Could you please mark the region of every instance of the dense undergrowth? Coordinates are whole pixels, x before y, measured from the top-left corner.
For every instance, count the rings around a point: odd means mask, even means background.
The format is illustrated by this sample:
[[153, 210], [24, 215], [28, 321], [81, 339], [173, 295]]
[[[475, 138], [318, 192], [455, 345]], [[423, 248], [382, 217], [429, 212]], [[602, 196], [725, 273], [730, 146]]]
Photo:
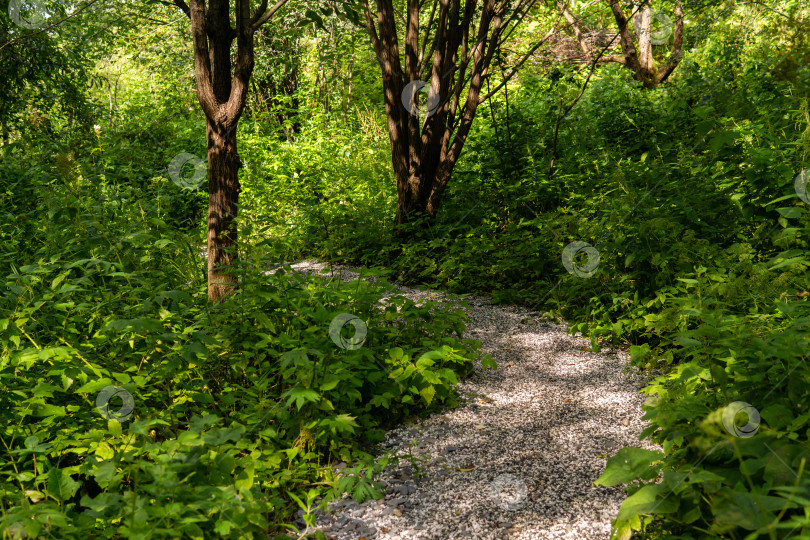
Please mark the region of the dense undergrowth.
[[[385, 149], [335, 130], [328, 144], [312, 137], [287, 157], [249, 172], [247, 178], [262, 178], [267, 166], [280, 169], [287, 180], [312, 154], [316, 143], [327, 167], [317, 158], [296, 203], [277, 213], [266, 240], [282, 258], [310, 256], [383, 268], [390, 278], [459, 292], [492, 294], [497, 301], [541, 308], [571, 322], [571, 331], [590, 336], [594, 351], [606, 342], [628, 345], [632, 364], [662, 374], [649, 385], [645, 436], [662, 445], [664, 453], [626, 450], [612, 459], [600, 484], [628, 484], [629, 497], [616, 521], [616, 535], [676, 538], [810, 538], [810, 489], [805, 460], [810, 454], [810, 367], [810, 299], [810, 212], [799, 182], [810, 153], [810, 89], [806, 45], [786, 55], [776, 54], [773, 43], [750, 28], [719, 35], [684, 60], [673, 82], [646, 93], [620, 67], [604, 68], [561, 127], [555, 171], [548, 173], [554, 128], [561, 105], [574, 97], [584, 75], [561, 66], [550, 76], [522, 75], [507, 104], [502, 96], [483, 108], [437, 219], [427, 228], [418, 225], [406, 246], [376, 233], [393, 218], [394, 186], [381, 184], [375, 154], [386, 158]], [[586, 241], [599, 252], [598, 270], [587, 279], [567, 272], [560, 256], [571, 241]], [[247, 180], [255, 200], [269, 200], [258, 181]], [[747, 423], [747, 412], [756, 434], [733, 431]], [[723, 425], [723, 411], [739, 414]], [[284, 232], [296, 242], [275, 241]], [[313, 192], [324, 201], [312, 207]], [[752, 405], [739, 413], [738, 401]]]
[[[464, 329], [463, 311], [428, 303], [419, 306], [399, 295], [379, 301], [389, 288], [365, 283], [348, 284], [281, 271], [265, 275], [276, 262], [261, 249], [245, 245], [238, 294], [213, 307], [207, 300], [198, 229], [164, 208], [178, 205], [164, 199], [190, 197], [160, 175], [160, 161], [139, 153], [140, 172], [101, 158], [93, 163], [67, 156], [68, 149], [20, 144], [3, 147], [3, 183], [14, 186], [3, 195], [3, 293], [0, 299], [0, 438], [5, 458], [0, 465], [0, 520], [5, 536], [54, 537], [261, 537], [289, 532], [292, 514], [348, 492], [361, 499], [379, 495], [371, 479], [377, 467], [370, 452], [388, 425], [455, 402], [454, 383], [469, 371], [479, 345], [459, 338]], [[335, 332], [333, 321], [341, 313], [350, 313], [356, 321]], [[129, 138], [127, 133], [107, 136], [106, 145], [121, 144]], [[338, 476], [331, 465], [341, 461], [351, 465]], [[34, 167], [29, 159], [40, 151]]]
[[[417, 224], [407, 244], [390, 235], [396, 198], [383, 110], [374, 86], [377, 72], [360, 66], [363, 93], [350, 105], [343, 95], [315, 95], [312, 68], [299, 93], [273, 102], [279, 111], [252, 104], [238, 129], [242, 168], [240, 290], [220, 305], [206, 302], [203, 245], [205, 190], [181, 190], [166, 174], [169, 161], [180, 152], [204, 155], [204, 122], [194, 108], [191, 76], [179, 80], [169, 41], [119, 62], [99, 60], [95, 75], [107, 77], [111, 106], [90, 104], [108, 96], [89, 90], [88, 102], [73, 100], [73, 109], [29, 82], [13, 89], [15, 136], [0, 148], [0, 528], [7, 537], [263, 537], [288, 533], [297, 538], [309, 532], [292, 530], [293, 514], [348, 492], [360, 499], [377, 496], [373, 450], [386, 428], [413, 416], [456, 404], [453, 386], [480, 354], [477, 342], [462, 339], [463, 312], [431, 303], [417, 306], [382, 285], [350, 284], [281, 272], [267, 275], [280, 261], [311, 257], [372, 267], [392, 282], [413, 283], [462, 293], [486, 293], [503, 303], [522, 304], [568, 320], [571, 331], [590, 336], [594, 351], [607, 342], [628, 348], [631, 362], [657, 376], [647, 388], [645, 435], [664, 452], [625, 449], [609, 459], [601, 485], [626, 485], [629, 495], [617, 517], [615, 535], [624, 538], [810, 538], [810, 215], [800, 172], [810, 168], [810, 55], [803, 26], [783, 21], [777, 13], [739, 25], [729, 11], [712, 30], [690, 27], [688, 53], [670, 81], [654, 91], [642, 91], [621, 66], [600, 66], [581, 100], [561, 123], [553, 171], [554, 124], [584, 83], [584, 70], [558, 64], [548, 69], [525, 68], [510, 88], [482, 106], [437, 218], [427, 226]], [[561, 254], [575, 240], [589, 243], [599, 254], [598, 266], [589, 278], [566, 271]], [[115, 107], [109, 82], [117, 67], [128, 75]], [[82, 66], [63, 62], [59, 85], [75, 79]], [[85, 91], [74, 84], [47, 90], [73, 97]]]

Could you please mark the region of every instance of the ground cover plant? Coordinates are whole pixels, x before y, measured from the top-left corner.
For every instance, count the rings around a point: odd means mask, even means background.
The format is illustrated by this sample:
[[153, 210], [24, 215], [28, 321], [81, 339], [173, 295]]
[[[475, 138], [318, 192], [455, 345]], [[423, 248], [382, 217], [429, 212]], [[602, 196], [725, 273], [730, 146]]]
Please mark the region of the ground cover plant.
[[[616, 40], [616, 1], [571, 6], [569, 25], [561, 3], [521, 3], [513, 13], [501, 2], [480, 20], [506, 15], [505, 40], [488, 41], [485, 62], [461, 35], [437, 32], [444, 15], [411, 8], [426, 39], [402, 46], [410, 72], [380, 81], [394, 42], [372, 46], [366, 14], [384, 13], [385, 36], [414, 35], [390, 10], [408, 11], [409, 3], [324, 5], [301, 1], [278, 6], [218, 3], [223, 40], [231, 7], [275, 14], [250, 22], [253, 55], [243, 40], [236, 79], [248, 91], [225, 123], [211, 121], [231, 93], [222, 77], [216, 104], [198, 102], [201, 38], [185, 15], [204, 4], [138, 3], [129, 10], [89, 3], [81, 10], [55, 2], [39, 7], [0, 1], [0, 125], [0, 527], [3, 537], [316, 537], [312, 509], [347, 493], [360, 501], [382, 496], [374, 478], [387, 459], [376, 447], [386, 430], [406, 420], [458, 405], [457, 382], [478, 368], [494, 367], [475, 340], [465, 339], [463, 310], [434, 302], [418, 305], [394, 292], [389, 283], [425, 286], [463, 294], [491, 294], [495, 302], [530, 307], [590, 338], [591, 350], [618, 346], [648, 377], [644, 438], [662, 449], [626, 448], [611, 456], [596, 485], [624, 487], [628, 496], [612, 525], [617, 538], [810, 538], [810, 483], [807, 472], [810, 408], [810, 272], [810, 80], [807, 6], [788, 0], [755, 4], [639, 2], [622, 7], [634, 35]], [[441, 133], [462, 137], [436, 211], [403, 219], [402, 187], [420, 171], [391, 167], [400, 149], [429, 137], [430, 80], [423, 91], [429, 103], [404, 102], [395, 90], [427, 68], [433, 42], [447, 38], [481, 80], [459, 79], [438, 93], [484, 97], [464, 117], [464, 133], [453, 131], [455, 103], [442, 104]], [[364, 266], [379, 279], [376, 285], [295, 274], [283, 263], [305, 258]], [[654, 85], [618, 62], [654, 23], [659, 26], [645, 62], [678, 67]], [[227, 185], [238, 190], [224, 216], [209, 211], [221, 182], [211, 182], [210, 140], [229, 140]], [[215, 260], [234, 286], [211, 297], [205, 245], [223, 248]], [[227, 229], [233, 242], [212, 241], [207, 232]], [[666, 32], [666, 17], [677, 19], [678, 36]], [[409, 144], [389, 138], [400, 129], [408, 132]], [[226, 53], [211, 68], [232, 67]]]

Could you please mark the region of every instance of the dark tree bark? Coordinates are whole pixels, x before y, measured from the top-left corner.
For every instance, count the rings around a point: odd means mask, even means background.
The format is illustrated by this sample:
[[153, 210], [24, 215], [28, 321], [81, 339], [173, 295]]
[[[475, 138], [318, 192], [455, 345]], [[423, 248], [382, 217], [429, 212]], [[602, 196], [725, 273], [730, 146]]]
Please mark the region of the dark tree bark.
[[[240, 188], [238, 173], [241, 163], [237, 150], [236, 133], [239, 119], [244, 109], [251, 75], [254, 65], [254, 34], [288, 0], [280, 0], [269, 10], [267, 0], [263, 0], [251, 16], [249, 0], [236, 0], [234, 13], [235, 27], [231, 27], [230, 0], [192, 0], [187, 4], [182, 0], [173, 1], [191, 20], [197, 96], [207, 121], [207, 142], [209, 194], [207, 249], [208, 257], [208, 295], [211, 302], [219, 302], [237, 287], [237, 277], [230, 271], [237, 259], [236, 243], [237, 239], [236, 217]], [[236, 43], [235, 63], [232, 62], [231, 50], [234, 39]]]
[[[404, 23], [404, 56], [401, 57], [397, 23], [403, 19], [396, 11], [392, 0], [376, 0], [376, 9], [372, 10], [367, 0], [363, 0], [366, 26], [382, 73], [384, 96], [393, 166], [397, 188], [396, 231], [402, 238], [406, 233], [401, 226], [424, 217], [431, 218], [435, 216], [474, 119], [478, 105], [490, 97], [481, 95], [482, 85], [490, 74], [489, 69], [494, 54], [513, 28], [535, 4], [536, 0], [434, 0], [428, 4], [430, 11], [428, 26], [420, 31], [420, 11], [425, 4], [424, 0], [406, 0]], [[412, 100], [408, 108], [402, 103], [402, 96], [409, 83], [422, 80], [430, 84], [429, 109], [422, 114], [411, 114], [418, 108]], [[550, 36], [550, 31], [544, 39], [532, 47], [493, 91], [497, 92], [512, 77], [523, 62]]]

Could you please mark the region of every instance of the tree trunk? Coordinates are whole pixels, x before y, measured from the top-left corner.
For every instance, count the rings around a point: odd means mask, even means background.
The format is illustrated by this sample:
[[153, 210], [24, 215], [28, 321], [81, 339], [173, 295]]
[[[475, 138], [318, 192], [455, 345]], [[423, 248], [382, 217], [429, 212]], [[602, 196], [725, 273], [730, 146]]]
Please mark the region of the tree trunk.
[[654, 57], [652, 27], [655, 15], [649, 2], [642, 3], [638, 1], [633, 2], [631, 15], [635, 32], [630, 32], [629, 21], [622, 8], [620, 0], [606, 0], [612, 11], [618, 30], [618, 43], [622, 51], [621, 55], [604, 55], [604, 49], [599, 57], [588, 42], [580, 20], [570, 13], [565, 2], [557, 1], [558, 9], [568, 22], [587, 59], [601, 63], [613, 62], [620, 63], [633, 72], [633, 77], [644, 85], [644, 89], [653, 89], [666, 80], [678, 65], [683, 55], [683, 32], [684, 12], [680, 2], [676, 2], [673, 11], [675, 18], [672, 30], [673, 36], [673, 43], [668, 61], [664, 66], [658, 67]]
[[617, 60], [631, 70], [635, 79], [642, 83], [645, 89], [654, 89], [668, 78], [677, 66], [683, 55], [683, 25], [684, 15], [682, 5], [677, 1], [674, 10], [675, 18], [673, 32], [674, 38], [669, 60], [662, 69], [657, 66], [653, 57], [651, 32], [653, 16], [652, 9], [649, 3], [641, 4], [634, 4], [634, 22], [638, 43], [637, 48], [629, 28], [628, 21], [619, 4], [619, 0], [608, 0], [619, 30], [621, 50], [624, 56], [623, 60]]
[[[501, 45], [504, 29], [519, 23], [534, 4], [536, 0], [483, 0], [479, 6], [479, 0], [434, 0], [427, 25], [420, 32], [420, 11], [426, 2], [408, 0], [404, 3], [405, 15], [398, 14], [393, 0], [377, 0], [373, 10], [367, 0], [362, 0], [367, 30], [381, 70], [393, 168], [397, 187], [397, 209], [395, 217], [395, 234], [401, 238], [406, 237], [410, 229], [402, 226], [424, 218], [428, 224], [438, 211], [442, 197], [470, 130], [478, 105], [489, 97], [480, 92], [495, 52]], [[413, 91], [427, 85], [429, 80], [428, 109], [413, 102]], [[503, 86], [541, 43], [551, 37], [551, 33], [529, 50], [495, 90]], [[398, 21], [404, 22], [404, 55], [400, 56]]]
[[238, 173], [241, 163], [237, 150], [236, 128], [228, 131], [210, 120], [207, 123], [207, 146], [209, 181], [209, 200], [207, 250], [208, 256], [208, 295], [211, 302], [217, 302], [234, 291], [237, 285], [237, 276], [232, 272], [232, 267], [238, 259], [237, 244], [238, 234], [236, 221], [240, 188]]
[[430, 188], [435, 184], [435, 174], [426, 172], [410, 174], [407, 169], [395, 175], [398, 189], [397, 204], [395, 219], [395, 235], [400, 238], [408, 237], [408, 231], [401, 226], [424, 219], [426, 227], [435, 216], [438, 204], [429, 209]]
[[[231, 27], [230, 4], [228, 0], [195, 0], [173, 0], [191, 22], [197, 97], [207, 121], [206, 131], [209, 179], [208, 247], [208, 294], [210, 302], [218, 302], [233, 292], [237, 285], [237, 278], [232, 267], [237, 258], [237, 227], [236, 222], [239, 187], [238, 173], [241, 163], [237, 152], [236, 131], [239, 119], [245, 107], [247, 92], [254, 65], [254, 34], [264, 24], [288, 1], [281, 0], [268, 10], [267, 0], [263, 0], [251, 16], [249, 0], [235, 0], [235, 16], [236, 28]], [[235, 62], [232, 62], [231, 47], [235, 38], [237, 44]]]

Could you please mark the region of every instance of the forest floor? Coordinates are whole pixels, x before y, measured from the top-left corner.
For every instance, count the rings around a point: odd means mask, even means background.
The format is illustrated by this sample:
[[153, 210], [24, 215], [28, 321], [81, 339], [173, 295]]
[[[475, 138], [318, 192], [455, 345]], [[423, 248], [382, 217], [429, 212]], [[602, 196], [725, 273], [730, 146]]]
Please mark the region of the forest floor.
[[[544, 320], [540, 313], [513, 306], [493, 305], [489, 298], [468, 296], [464, 300], [469, 320], [465, 336], [482, 341], [482, 349], [498, 362], [498, 370], [484, 370], [478, 361], [473, 374], [459, 383], [460, 406], [388, 432], [382, 449], [400, 457], [398, 465], [389, 465], [381, 476], [386, 491], [384, 499], [358, 504], [347, 497], [330, 505], [331, 513], [318, 515], [317, 527], [329, 538], [338, 540], [429, 539], [608, 539], [612, 522], [625, 495], [620, 488], [597, 487], [592, 484], [604, 470], [607, 458], [624, 446], [656, 447], [638, 438], [644, 426], [641, 407], [645, 397], [639, 393], [647, 378], [628, 364], [622, 350], [591, 352], [589, 340], [566, 334], [566, 326]], [[397, 286], [399, 293], [417, 302], [426, 300], [458, 302], [452, 295]], [[360, 277], [355, 270], [333, 266], [325, 276], [350, 281]], [[292, 264], [293, 270], [317, 274], [328, 265], [311, 260]]]

